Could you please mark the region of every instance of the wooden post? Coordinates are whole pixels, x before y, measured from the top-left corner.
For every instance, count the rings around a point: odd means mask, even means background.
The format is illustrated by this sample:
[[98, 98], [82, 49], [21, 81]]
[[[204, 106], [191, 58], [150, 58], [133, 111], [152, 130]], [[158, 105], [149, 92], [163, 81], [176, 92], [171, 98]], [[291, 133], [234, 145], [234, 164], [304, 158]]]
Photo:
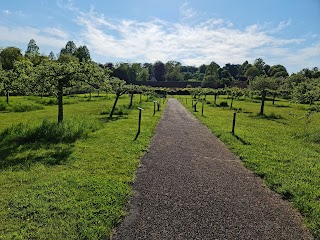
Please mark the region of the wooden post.
[[235, 127], [236, 121], [236, 112], [234, 112], [233, 118], [232, 131], [233, 136], [234, 134]]
[[154, 103], [154, 114], [152, 115], [155, 115], [156, 111], [156, 105], [157, 101], [153, 101]]
[[138, 137], [140, 133], [141, 125], [142, 111], [143, 109], [139, 107], [138, 106], [139, 111], [139, 115], [138, 126], [138, 130], [134, 140], [136, 140]]
[[201, 113], [202, 111], [202, 116], [204, 116], [204, 102], [202, 102], [202, 108]]
[[198, 102], [195, 102], [193, 106], [194, 110], [194, 112], [198, 112], [197, 111], [196, 107]]

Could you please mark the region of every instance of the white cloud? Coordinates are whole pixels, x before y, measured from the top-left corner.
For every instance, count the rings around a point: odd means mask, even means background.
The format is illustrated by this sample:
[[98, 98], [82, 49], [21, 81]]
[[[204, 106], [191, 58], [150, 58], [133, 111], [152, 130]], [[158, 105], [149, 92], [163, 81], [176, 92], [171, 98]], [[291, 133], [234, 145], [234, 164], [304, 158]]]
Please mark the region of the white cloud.
[[[298, 45], [306, 40], [301, 38], [291, 39], [277, 38], [260, 26], [256, 24], [251, 25], [241, 30], [234, 28], [232, 23], [221, 19], [211, 19], [192, 25], [184, 23], [172, 23], [157, 19], [143, 22], [128, 20], [111, 20], [97, 14], [93, 10], [88, 13], [81, 13], [78, 17], [77, 22], [82, 28], [81, 36], [88, 46], [92, 53], [110, 58], [114, 58], [124, 61], [136, 61], [140, 60], [150, 62], [158, 60], [164, 61], [175, 60], [182, 62], [183, 64], [198, 65], [215, 61], [220, 64], [230, 63], [241, 63], [246, 60], [252, 61], [259, 57], [267, 57], [271, 59], [278, 59], [278, 63], [286, 64], [280, 58], [286, 59], [294, 54], [286, 50], [289, 45]], [[276, 29], [278, 31], [291, 24], [289, 21], [279, 23]], [[306, 60], [311, 52], [305, 50]]]
[[69, 34], [60, 29], [56, 28], [44, 28], [46, 29], [41, 30], [45, 33], [53, 37], [55, 37], [63, 39], [67, 39], [69, 36]]
[[57, 0], [56, 3], [59, 8], [68, 10], [73, 11], [78, 11], [79, 9], [75, 6], [74, 1], [75, 0]]
[[11, 11], [9, 10], [3, 10], [3, 12], [2, 10], [3, 14], [7, 15], [11, 15]]
[[183, 19], [188, 19], [192, 18], [197, 15], [197, 11], [192, 8], [188, 2], [185, 2], [180, 8], [180, 13]]
[[287, 28], [291, 25], [292, 20], [290, 19], [286, 21], [281, 21], [277, 26], [277, 27], [269, 29], [268, 32], [271, 33], [276, 33], [281, 31]]
[[31, 39], [35, 39], [35, 40], [40, 47], [41, 50], [41, 45], [44, 46], [48, 46], [54, 48], [54, 49], [63, 47], [67, 41], [67, 39], [62, 37], [61, 34], [58, 38], [53, 34], [55, 33], [49, 34], [46, 32], [50, 29], [47, 29], [43, 31], [41, 29], [29, 27], [28, 26], [22, 27], [12, 27], [0, 26], [0, 41], [3, 42], [10, 42], [23, 44], [27, 45], [30, 40]]

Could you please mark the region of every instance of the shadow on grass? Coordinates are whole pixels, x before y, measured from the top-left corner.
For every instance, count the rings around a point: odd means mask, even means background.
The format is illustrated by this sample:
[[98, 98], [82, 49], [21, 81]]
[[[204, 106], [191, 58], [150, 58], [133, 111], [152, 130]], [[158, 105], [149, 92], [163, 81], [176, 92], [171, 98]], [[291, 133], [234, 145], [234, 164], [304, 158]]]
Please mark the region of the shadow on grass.
[[56, 165], [65, 163], [72, 152], [73, 148], [73, 143], [78, 139], [85, 136], [90, 132], [97, 130], [98, 126], [92, 125], [92, 126], [88, 123], [76, 121], [65, 122], [60, 124], [50, 122], [44, 120], [40, 126], [32, 126], [25, 124], [19, 124], [7, 129], [0, 134], [0, 169], [5, 169], [12, 166], [15, 169], [19, 169], [27, 167], [35, 163], [42, 163], [48, 165]]
[[109, 116], [99, 118], [100, 121], [104, 123], [106, 123], [116, 121], [122, 119], [128, 119], [128, 116], [126, 115], [114, 115], [113, 117], [109, 117]]
[[48, 165], [54, 165], [61, 164], [65, 163], [68, 158], [72, 152], [73, 145], [69, 144], [60, 144], [37, 142], [32, 142], [30, 143], [22, 142], [18, 139], [12, 139], [12, 141], [6, 141], [5, 139], [0, 141], [0, 151], [1, 155], [0, 164], [0, 170], [5, 169], [9, 167], [13, 167], [15, 169], [19, 169], [27, 167], [35, 163], [42, 163]]
[[234, 137], [238, 140], [244, 145], [251, 145], [251, 143], [246, 141], [242, 138], [235, 134]]
[[268, 115], [267, 114], [263, 115], [257, 114], [250, 115], [251, 118], [258, 119], [264, 119], [274, 121], [281, 124], [286, 125], [287, 125], [287, 123], [281, 120], [285, 120], [286, 119], [279, 114], [272, 113]]

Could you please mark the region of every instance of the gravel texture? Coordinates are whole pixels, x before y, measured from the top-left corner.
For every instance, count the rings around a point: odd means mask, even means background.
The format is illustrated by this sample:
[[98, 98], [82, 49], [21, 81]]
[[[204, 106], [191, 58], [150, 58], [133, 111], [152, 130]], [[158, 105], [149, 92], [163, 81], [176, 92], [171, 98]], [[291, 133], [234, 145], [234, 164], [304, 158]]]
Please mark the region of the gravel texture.
[[289, 203], [265, 187], [261, 179], [257, 177], [243, 166], [240, 160], [229, 151], [227, 147], [175, 99], [169, 99], [163, 116], [158, 125], [150, 147], [147, 153], [142, 157], [136, 180], [133, 186], [133, 194], [128, 205], [128, 215], [115, 231], [112, 240], [125, 239], [243, 239], [279, 239], [292, 240], [314, 239], [303, 226], [300, 215], [290, 207]]

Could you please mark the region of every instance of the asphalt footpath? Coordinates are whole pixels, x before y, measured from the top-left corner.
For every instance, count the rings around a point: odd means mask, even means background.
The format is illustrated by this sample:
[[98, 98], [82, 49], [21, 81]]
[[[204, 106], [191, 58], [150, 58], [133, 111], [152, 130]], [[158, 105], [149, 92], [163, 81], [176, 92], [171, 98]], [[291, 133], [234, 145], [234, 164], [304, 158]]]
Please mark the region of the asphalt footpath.
[[157, 126], [156, 133], [147, 152], [142, 158], [133, 187], [133, 195], [130, 199], [127, 208], [128, 214], [120, 225], [115, 230], [110, 239], [114, 240], [155, 239], [230, 239], [274, 239], [293, 240], [314, 239], [303, 225], [300, 215], [291, 207], [289, 203], [266, 187], [261, 179], [246, 169], [238, 158], [217, 138], [183, 106], [178, 100], [170, 98], [167, 104], [162, 118]]

